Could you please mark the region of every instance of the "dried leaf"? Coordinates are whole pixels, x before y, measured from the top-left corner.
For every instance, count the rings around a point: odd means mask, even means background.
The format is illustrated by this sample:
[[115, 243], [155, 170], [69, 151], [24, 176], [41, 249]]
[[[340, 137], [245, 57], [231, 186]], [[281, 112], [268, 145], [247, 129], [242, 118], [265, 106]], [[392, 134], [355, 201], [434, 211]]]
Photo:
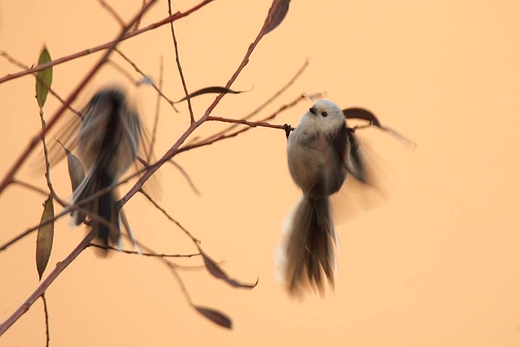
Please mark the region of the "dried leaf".
[[74, 192], [79, 185], [83, 180], [85, 175], [84, 173], [84, 169], [79, 159], [71, 152], [59, 141], [58, 142], [63, 148], [66, 154], [68, 166], [69, 176], [71, 181], [72, 191]]
[[353, 107], [342, 110], [345, 118], [350, 119], [355, 119], [366, 120], [383, 131], [388, 132], [406, 145], [410, 147], [414, 148], [418, 145], [395, 130], [386, 126], [382, 126], [380, 122], [376, 116], [370, 111], [366, 109], [357, 107]]
[[[41, 226], [38, 230], [36, 250], [36, 257], [37, 269], [40, 279], [41, 279], [46, 267], [51, 253], [53, 241], [54, 231], [54, 221]], [[50, 219], [54, 218], [53, 198], [49, 197], [44, 204], [44, 210], [41, 219], [40, 224], [41, 224]]]
[[263, 35], [265, 35], [273, 30], [280, 25], [283, 20], [287, 14], [289, 9], [290, 0], [274, 0], [269, 10], [264, 26], [264, 30]]
[[344, 113], [345, 118], [350, 119], [354, 118], [355, 119], [367, 120], [377, 127], [381, 127], [380, 123], [377, 117], [370, 111], [364, 108], [352, 107], [353, 108], [348, 108], [343, 110], [343, 115]]
[[206, 267], [209, 272], [215, 277], [224, 281], [230, 285], [237, 288], [249, 289], [253, 289], [258, 284], [258, 280], [253, 284], [244, 284], [232, 279], [219, 267], [217, 263], [213, 260], [199, 247], [199, 250], [203, 258]]
[[205, 94], [218, 94], [222, 93], [227, 94], [239, 94], [243, 92], [244, 91], [235, 91], [231, 89], [219, 86], [214, 86], [210, 87], [206, 87], [189, 94], [188, 97], [184, 97], [174, 103], [179, 103], [186, 100], [189, 96], [190, 99], [197, 96]]
[[212, 309], [204, 307], [198, 306], [194, 306], [195, 309], [202, 315], [216, 324], [228, 329], [232, 329], [232, 323], [231, 319], [222, 313]]
[[[50, 87], [52, 82], [52, 76], [53, 70], [51, 66], [36, 73], [36, 97], [39, 107], [43, 108], [47, 97], [48, 91], [48, 87]], [[45, 45], [40, 54], [38, 65], [46, 63], [52, 60], [50, 56], [49, 51]]]

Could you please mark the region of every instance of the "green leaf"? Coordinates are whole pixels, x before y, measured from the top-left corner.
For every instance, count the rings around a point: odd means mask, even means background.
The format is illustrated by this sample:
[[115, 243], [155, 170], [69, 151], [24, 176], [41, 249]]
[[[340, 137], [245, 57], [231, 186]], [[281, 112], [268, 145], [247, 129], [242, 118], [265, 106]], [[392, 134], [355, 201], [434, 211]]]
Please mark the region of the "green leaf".
[[[36, 251], [36, 258], [37, 268], [40, 280], [41, 279], [46, 267], [51, 253], [53, 241], [54, 231], [54, 221], [42, 225], [38, 228]], [[53, 200], [50, 196], [44, 203], [44, 208], [40, 223], [42, 224], [48, 220], [54, 218], [54, 213]]]
[[[53, 71], [52, 66], [36, 72], [36, 97], [39, 107], [43, 108], [47, 97], [48, 91], [48, 87], [50, 87], [52, 82], [52, 75]], [[50, 56], [49, 51], [45, 45], [40, 54], [38, 65], [41, 65], [48, 62], [52, 60]]]

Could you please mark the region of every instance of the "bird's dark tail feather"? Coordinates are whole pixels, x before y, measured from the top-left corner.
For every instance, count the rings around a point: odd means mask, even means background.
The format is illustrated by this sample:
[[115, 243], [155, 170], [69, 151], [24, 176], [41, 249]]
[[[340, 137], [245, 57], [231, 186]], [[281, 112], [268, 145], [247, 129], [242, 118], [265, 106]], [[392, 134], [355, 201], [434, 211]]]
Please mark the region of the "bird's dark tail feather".
[[329, 197], [317, 199], [304, 196], [297, 206], [291, 220], [288, 237], [286, 241], [284, 258], [284, 278], [287, 288], [291, 295], [299, 296], [306, 287], [318, 289], [323, 296], [325, 276], [331, 286], [334, 286], [335, 257], [334, 244], [337, 240], [332, 218]]
[[[86, 210], [90, 213], [104, 219], [111, 227], [97, 220], [90, 218], [90, 223], [97, 237], [106, 248], [111, 243], [118, 246], [120, 236], [119, 212], [117, 208], [116, 199], [113, 191], [110, 191], [89, 202], [79, 205], [82, 209]], [[74, 195], [74, 202], [78, 202], [112, 185], [114, 179], [103, 173], [91, 173], [86, 177], [84, 182], [78, 188]], [[76, 225], [80, 224], [86, 219], [86, 214], [80, 211], [75, 213], [74, 221]], [[100, 255], [106, 255], [106, 250]]]

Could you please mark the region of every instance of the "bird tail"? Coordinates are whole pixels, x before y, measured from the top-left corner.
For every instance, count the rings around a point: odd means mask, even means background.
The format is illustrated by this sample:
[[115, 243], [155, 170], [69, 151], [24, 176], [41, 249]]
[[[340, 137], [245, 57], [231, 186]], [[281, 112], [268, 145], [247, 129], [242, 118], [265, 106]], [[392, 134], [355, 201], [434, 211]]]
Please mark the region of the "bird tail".
[[[78, 205], [83, 210], [74, 212], [74, 224], [78, 225], [85, 221], [87, 214], [94, 215], [103, 219], [107, 223], [104, 223], [90, 217], [90, 223], [97, 237], [105, 247], [109, 246], [109, 241], [115, 245], [119, 245], [120, 235], [119, 212], [117, 208], [116, 199], [113, 189], [112, 190], [92, 200]], [[99, 172], [95, 170], [91, 170], [74, 193], [74, 203], [79, 202], [108, 187], [113, 184], [113, 179], [105, 173]]]
[[334, 243], [338, 242], [333, 223], [330, 202], [328, 197], [318, 199], [304, 196], [297, 205], [292, 216], [284, 249], [282, 264], [283, 278], [288, 290], [291, 295], [299, 295], [305, 287], [317, 288], [323, 296], [325, 276], [331, 286], [334, 286], [335, 256]]

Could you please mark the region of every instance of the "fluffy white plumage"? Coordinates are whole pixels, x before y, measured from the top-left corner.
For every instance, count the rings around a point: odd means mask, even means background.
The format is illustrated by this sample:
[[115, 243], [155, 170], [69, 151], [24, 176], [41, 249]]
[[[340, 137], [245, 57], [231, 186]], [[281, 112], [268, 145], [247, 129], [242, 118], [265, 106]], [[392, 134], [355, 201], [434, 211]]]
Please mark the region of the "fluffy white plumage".
[[282, 253], [279, 257], [283, 281], [290, 294], [300, 296], [304, 290], [310, 287], [318, 290], [323, 294], [325, 277], [333, 287], [336, 263], [334, 250], [337, 239], [329, 197], [341, 188], [349, 171], [364, 172], [360, 161], [350, 159], [350, 154], [357, 150], [353, 136], [348, 133], [343, 112], [336, 104], [328, 100], [318, 100], [303, 116], [298, 126], [288, 137], [288, 164], [290, 173], [294, 181], [302, 191], [303, 195], [290, 217], [285, 237]]

